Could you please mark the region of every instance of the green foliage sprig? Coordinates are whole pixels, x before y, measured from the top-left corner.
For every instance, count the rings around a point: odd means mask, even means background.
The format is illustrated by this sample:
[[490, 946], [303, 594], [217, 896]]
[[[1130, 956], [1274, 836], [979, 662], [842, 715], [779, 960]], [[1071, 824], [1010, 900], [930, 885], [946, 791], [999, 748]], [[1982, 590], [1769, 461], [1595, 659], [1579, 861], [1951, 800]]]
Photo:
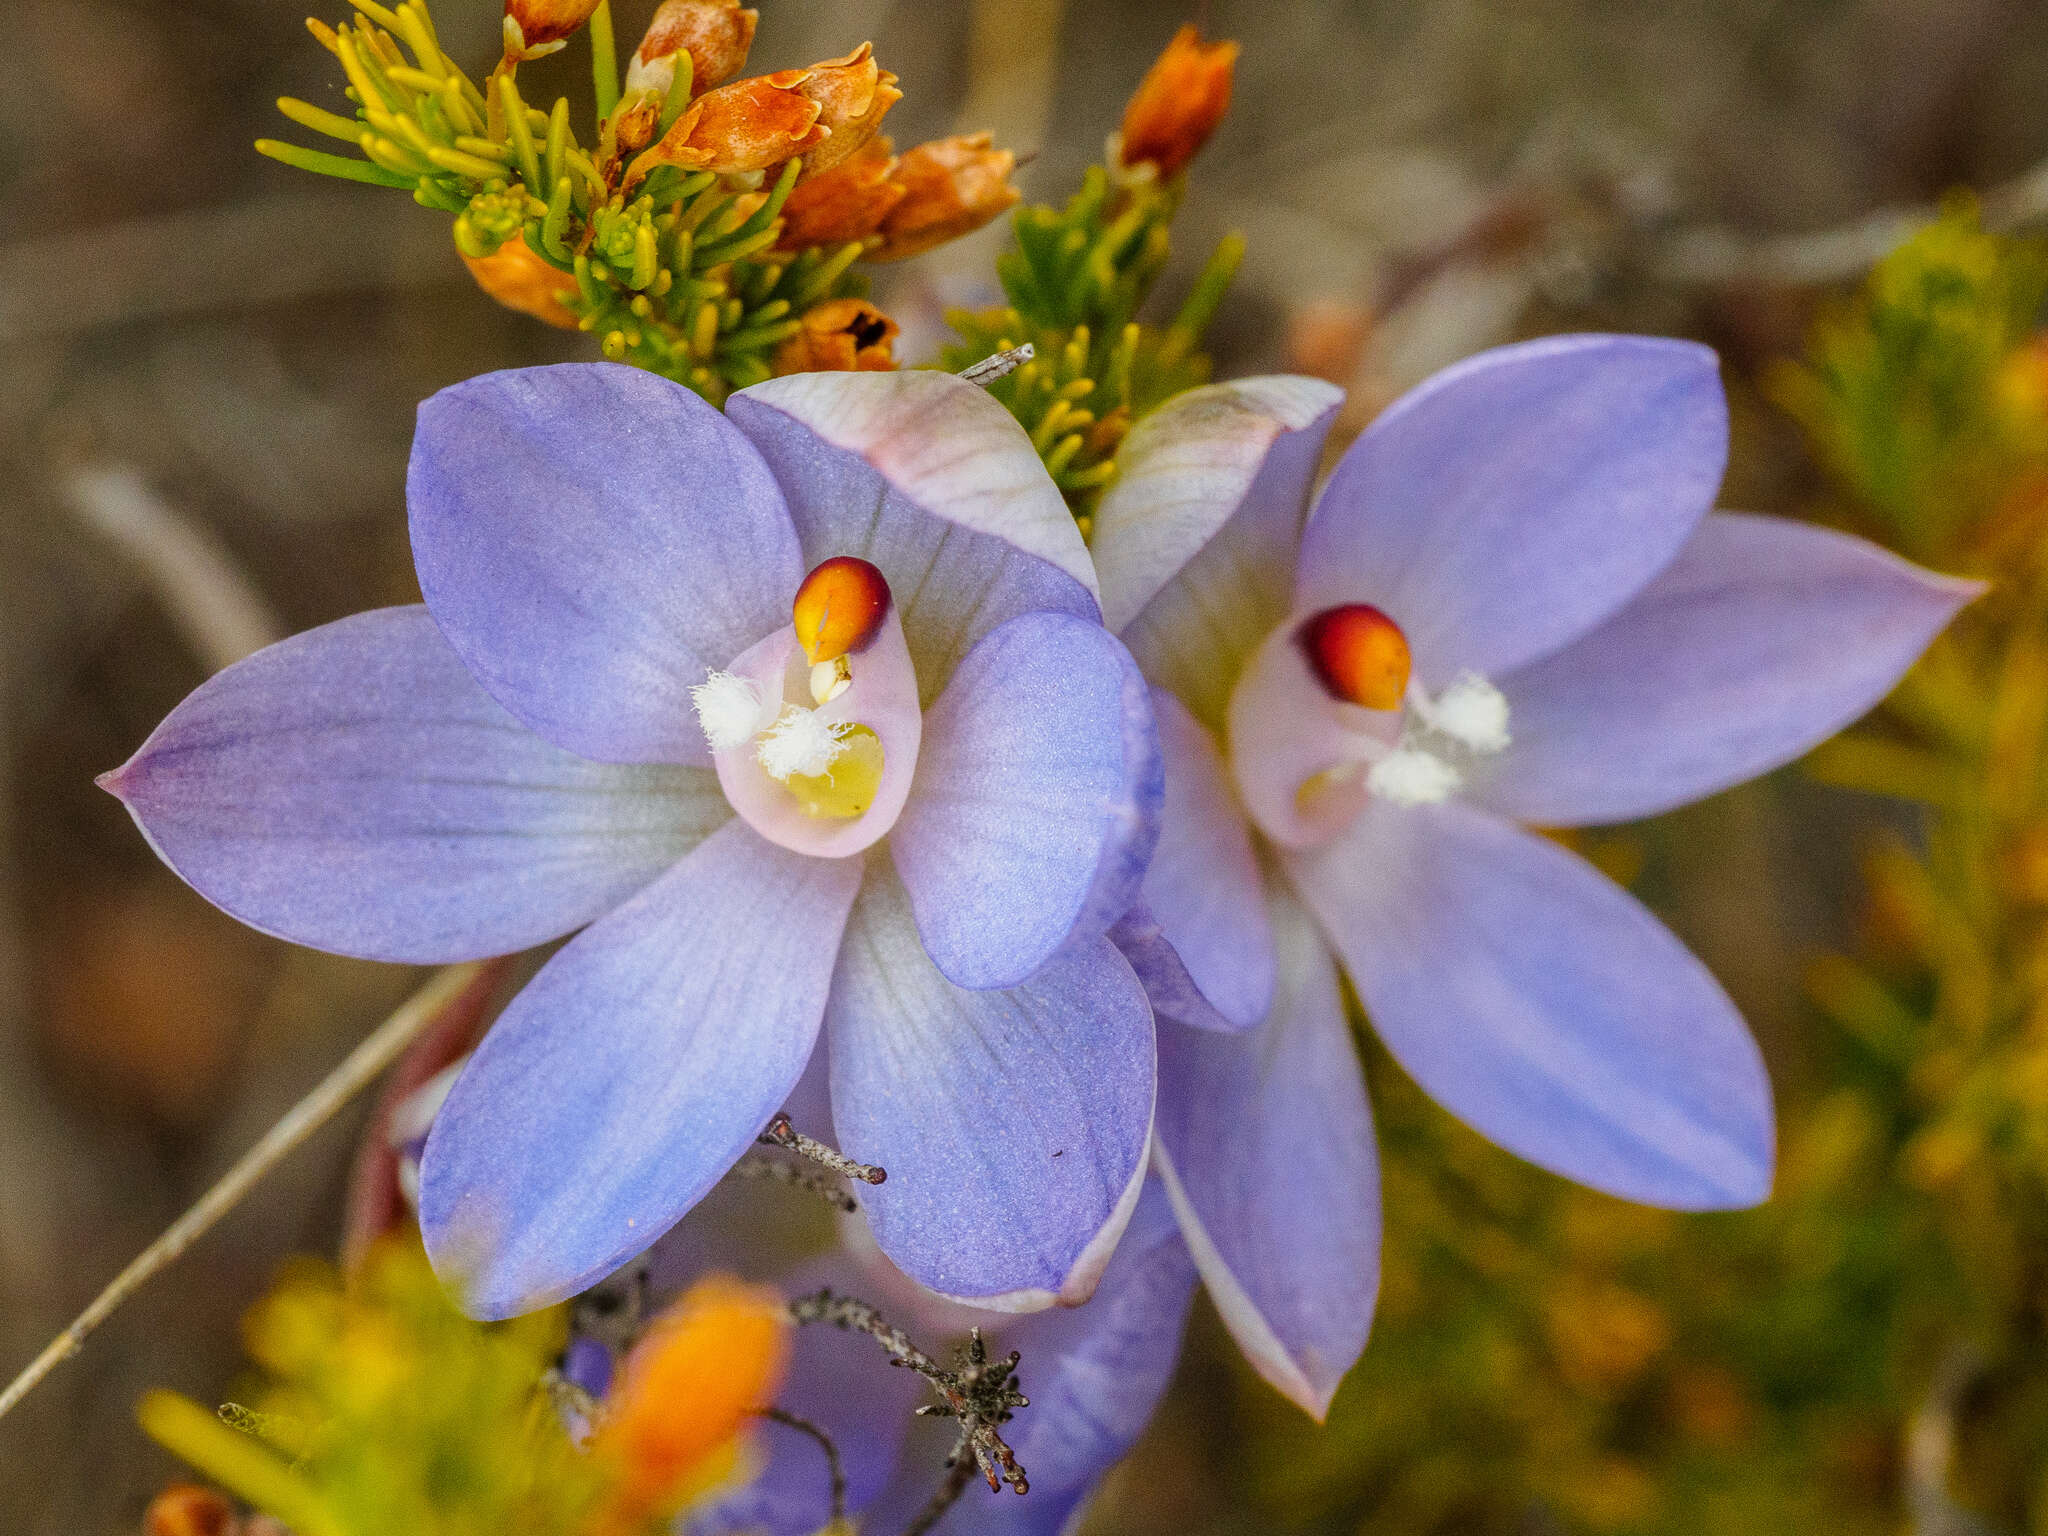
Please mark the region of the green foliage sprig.
[[1200, 345], [1243, 255], [1243, 240], [1232, 234], [1219, 243], [1178, 312], [1163, 327], [1141, 323], [1136, 317], [1169, 258], [1171, 224], [1180, 202], [1180, 179], [1162, 183], [1147, 172], [1117, 174], [1098, 164], [1063, 209], [1026, 205], [1013, 216], [1014, 245], [996, 260], [1007, 306], [978, 311], [955, 310], [946, 318], [960, 340], [942, 350], [940, 366], [957, 371], [992, 353], [1030, 343], [1036, 358], [991, 386], [991, 393], [1019, 418], [1083, 525], [1116, 471], [1116, 452], [1132, 423], [1177, 393], [1208, 381], [1211, 366]]
[[[351, 0], [360, 19], [334, 27], [308, 23], [345, 72], [353, 116], [342, 116], [289, 97], [279, 107], [294, 123], [353, 147], [353, 158], [273, 140], [258, 141], [259, 152], [306, 171], [410, 191], [418, 204], [453, 216], [454, 243], [465, 257], [484, 261], [515, 240], [564, 277], [559, 300], [580, 328], [596, 336], [605, 355], [673, 378], [718, 404], [731, 391], [771, 377], [774, 350], [798, 329], [801, 315], [823, 301], [864, 291], [864, 280], [851, 269], [864, 243], [780, 253], [780, 212], [801, 168], [792, 160], [773, 182], [663, 167], [629, 188], [609, 141], [619, 77], [607, 7], [600, 6], [589, 28], [600, 122], [593, 149], [577, 137], [566, 97], [544, 112], [523, 98], [513, 69], [502, 64], [479, 86], [441, 47], [426, 0]], [[670, 121], [690, 98], [690, 71], [685, 53], [661, 120]]]

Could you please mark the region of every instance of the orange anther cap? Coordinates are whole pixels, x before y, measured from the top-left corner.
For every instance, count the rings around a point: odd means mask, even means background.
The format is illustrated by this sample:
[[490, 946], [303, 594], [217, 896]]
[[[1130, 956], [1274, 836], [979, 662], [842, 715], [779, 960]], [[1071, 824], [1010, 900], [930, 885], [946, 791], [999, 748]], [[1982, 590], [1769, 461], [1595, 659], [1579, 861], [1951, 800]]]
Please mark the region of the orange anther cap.
[[874, 565], [858, 557], [838, 556], [820, 563], [801, 583], [793, 603], [792, 618], [798, 640], [811, 664], [829, 661], [863, 649], [878, 632], [888, 612], [891, 596], [887, 581]]
[[1379, 609], [1365, 604], [1346, 604], [1317, 613], [1302, 625], [1297, 638], [1306, 659], [1325, 688], [1338, 700], [1377, 710], [1391, 710], [1400, 707], [1413, 667], [1408, 643], [1400, 627]]

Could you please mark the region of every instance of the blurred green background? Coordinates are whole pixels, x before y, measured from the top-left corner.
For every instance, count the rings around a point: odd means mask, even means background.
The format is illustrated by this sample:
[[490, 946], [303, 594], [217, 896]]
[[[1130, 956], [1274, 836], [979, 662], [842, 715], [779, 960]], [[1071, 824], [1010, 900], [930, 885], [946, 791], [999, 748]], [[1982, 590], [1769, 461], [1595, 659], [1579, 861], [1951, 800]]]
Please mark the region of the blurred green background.
[[[1874, 728], [1806, 765], [1655, 823], [1581, 841], [1687, 938], [1741, 1003], [1771, 1057], [1782, 1119], [1781, 1199], [1759, 1214], [1674, 1218], [1574, 1190], [1478, 1142], [1365, 1047], [1386, 1154], [1387, 1280], [1367, 1357], [1320, 1430], [1247, 1375], [1207, 1310], [1154, 1432], [1107, 1489], [1089, 1529], [1129, 1533], [1987, 1532], [2048, 1536], [2048, 836], [2038, 772], [2048, 715], [2048, 600], [2040, 568], [2048, 481], [2048, 369], [2036, 345], [2042, 258], [1961, 215], [1864, 280], [1947, 189], [1980, 188], [1988, 224], [2023, 229], [2048, 215], [2048, 8], [2015, 0], [1280, 0], [1215, 0], [1199, 19], [1244, 44], [1233, 115], [1193, 171], [1168, 305], [1219, 235], [1244, 230], [1251, 253], [1213, 333], [1219, 374], [1306, 368], [1352, 388], [1351, 425], [1439, 365], [1518, 334], [1595, 327], [1691, 334], [1722, 349], [1737, 423], [1728, 504], [1825, 519], [2001, 583]], [[203, 676], [266, 639], [375, 604], [413, 600], [401, 485], [414, 404], [472, 372], [589, 355], [586, 342], [498, 309], [469, 285], [439, 219], [379, 190], [315, 181], [255, 156], [280, 93], [334, 106], [336, 74], [287, 0], [0, 0], [0, 1226], [0, 1334], [10, 1366], [31, 1353], [414, 984], [409, 974], [286, 948], [218, 915], [157, 864], [116, 804], [91, 787]], [[237, 1369], [235, 1321], [289, 1250], [330, 1246], [359, 1116], [344, 1116], [0, 1427], [0, 1526], [32, 1536], [129, 1531], [171, 1467], [133, 1427], [133, 1401], [154, 1383], [215, 1400]], [[763, 0], [755, 70], [831, 57], [868, 38], [907, 92], [889, 125], [900, 143], [982, 126], [1033, 158], [1018, 178], [1032, 200], [1063, 200], [1186, 6], [1051, 0]], [[943, 305], [985, 299], [1000, 226], [879, 278], [913, 362], [936, 348]], [[480, 67], [496, 47], [496, 6], [442, 0], [442, 37]], [[637, 38], [654, 0], [617, 0], [621, 38]], [[533, 74], [577, 94], [566, 58]]]

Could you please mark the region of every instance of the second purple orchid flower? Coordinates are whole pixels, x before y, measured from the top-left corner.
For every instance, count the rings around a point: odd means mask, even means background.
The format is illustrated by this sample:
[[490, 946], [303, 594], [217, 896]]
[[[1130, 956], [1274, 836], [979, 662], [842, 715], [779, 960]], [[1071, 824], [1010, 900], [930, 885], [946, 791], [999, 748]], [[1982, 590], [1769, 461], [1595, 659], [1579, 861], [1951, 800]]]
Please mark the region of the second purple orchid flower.
[[1168, 773], [1165, 830], [1124, 941], [1154, 990], [1162, 1071], [1154, 1155], [1207, 1288], [1242, 1348], [1272, 1384], [1319, 1418], [1366, 1339], [1377, 1286], [1379, 1227], [1375, 1138], [1338, 985], [1342, 965], [1383, 1043], [1424, 1089], [1480, 1132], [1541, 1166], [1622, 1197], [1683, 1210], [1746, 1207], [1768, 1195], [1774, 1159], [1773, 1106], [1761, 1056], [1736, 1010], [1705, 967], [1636, 901], [1534, 826], [1564, 828], [1650, 817], [1791, 761], [1877, 704], [1978, 586], [1925, 572], [1859, 539], [1773, 518], [1711, 511], [1727, 457], [1727, 416], [1714, 353], [1690, 342], [1570, 335], [1499, 349], [1447, 369], [1388, 408], [1344, 454], [1311, 510], [1310, 489], [1339, 394], [1312, 379], [1258, 378], [1184, 393], [1134, 430], [1092, 538], [1105, 612], [1152, 682]]

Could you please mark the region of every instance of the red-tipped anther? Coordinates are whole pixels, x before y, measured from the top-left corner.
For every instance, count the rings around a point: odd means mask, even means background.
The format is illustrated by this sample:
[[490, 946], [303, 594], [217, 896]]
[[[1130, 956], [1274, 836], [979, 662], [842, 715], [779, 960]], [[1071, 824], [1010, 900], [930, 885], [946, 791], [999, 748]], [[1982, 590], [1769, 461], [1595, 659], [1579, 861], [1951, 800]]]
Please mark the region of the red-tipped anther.
[[885, 578], [874, 565], [858, 557], [842, 556], [830, 558], [813, 569], [800, 585], [793, 604], [792, 618], [797, 638], [811, 664], [817, 665], [863, 649], [877, 634], [887, 614], [892, 596]]
[[1365, 604], [1347, 604], [1315, 614], [1301, 626], [1297, 639], [1309, 664], [1330, 694], [1338, 700], [1377, 710], [1391, 710], [1400, 707], [1411, 673], [1411, 657], [1407, 639], [1397, 624], [1379, 609]]

